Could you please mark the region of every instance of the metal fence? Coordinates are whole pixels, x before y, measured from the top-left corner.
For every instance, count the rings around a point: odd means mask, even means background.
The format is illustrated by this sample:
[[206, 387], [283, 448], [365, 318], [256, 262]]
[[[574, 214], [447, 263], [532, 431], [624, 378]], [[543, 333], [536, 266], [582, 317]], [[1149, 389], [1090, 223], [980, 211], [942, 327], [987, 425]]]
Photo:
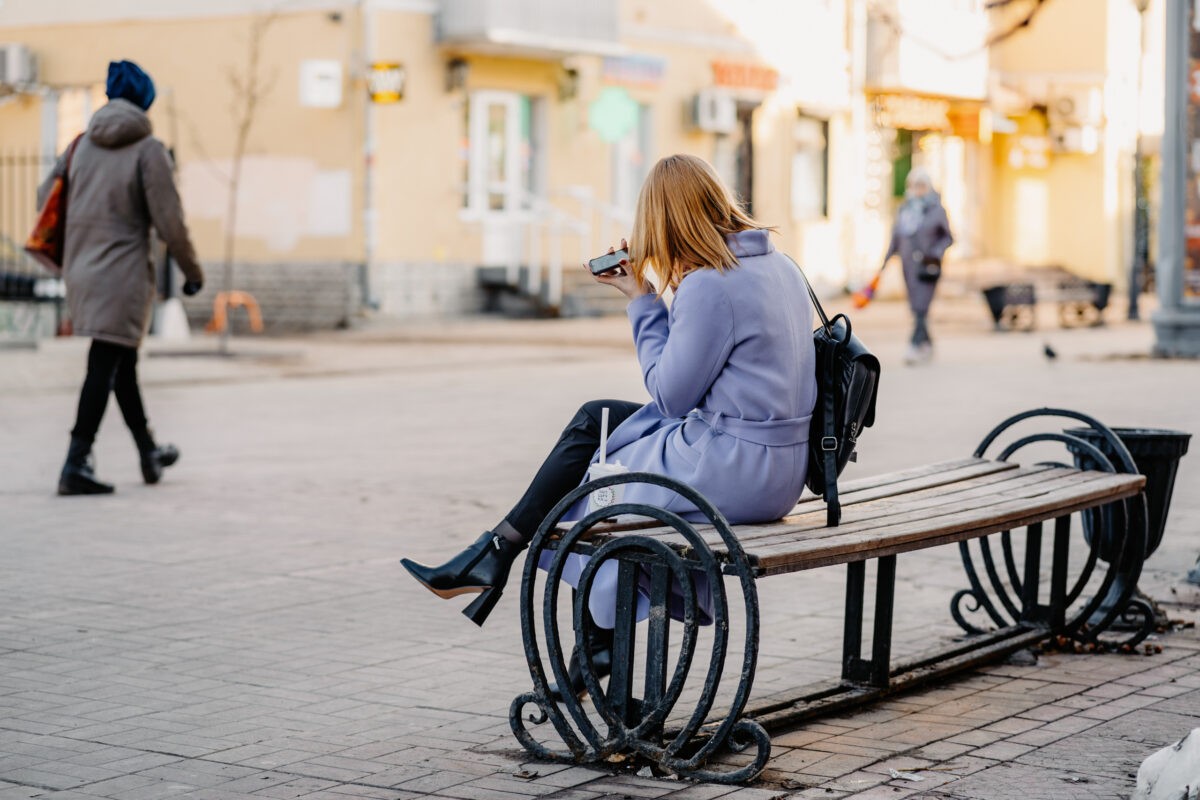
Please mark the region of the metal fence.
[[53, 160], [44, 157], [35, 152], [23, 151], [0, 151], [0, 270], [7, 274], [42, 276], [46, 273], [22, 251], [22, 246], [33, 226], [37, 214], [36, 199], [37, 186], [53, 166]]
[[0, 151], [0, 340], [34, 340], [54, 335], [61, 322], [62, 284], [23, 251], [23, 245], [33, 227], [37, 213], [37, 187], [53, 165], [53, 161], [35, 151]]

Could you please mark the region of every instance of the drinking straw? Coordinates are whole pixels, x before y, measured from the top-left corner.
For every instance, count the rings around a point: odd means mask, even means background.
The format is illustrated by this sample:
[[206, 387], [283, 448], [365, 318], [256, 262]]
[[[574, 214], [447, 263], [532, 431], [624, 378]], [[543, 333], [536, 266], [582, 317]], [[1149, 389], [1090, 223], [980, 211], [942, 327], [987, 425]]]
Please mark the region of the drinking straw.
[[599, 464], [603, 466], [606, 462], [607, 440], [607, 432], [609, 417], [609, 407], [602, 407], [601, 434], [599, 456]]

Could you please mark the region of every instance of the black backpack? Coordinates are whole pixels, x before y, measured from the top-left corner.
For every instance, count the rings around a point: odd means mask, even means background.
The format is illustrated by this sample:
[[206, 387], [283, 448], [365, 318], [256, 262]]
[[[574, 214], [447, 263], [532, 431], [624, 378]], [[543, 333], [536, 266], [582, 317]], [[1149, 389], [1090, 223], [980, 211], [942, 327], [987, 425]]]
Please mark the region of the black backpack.
[[827, 316], [801, 269], [801, 274], [821, 323], [813, 333], [816, 358], [817, 399], [810, 428], [808, 468], [806, 486], [816, 494], [822, 496], [827, 505], [827, 526], [833, 527], [839, 525], [841, 512], [837, 489], [837, 478], [848, 462], [856, 460], [856, 442], [863, 429], [873, 425], [880, 372], [880, 362], [852, 332], [850, 319], [844, 314], [838, 314], [831, 320]]

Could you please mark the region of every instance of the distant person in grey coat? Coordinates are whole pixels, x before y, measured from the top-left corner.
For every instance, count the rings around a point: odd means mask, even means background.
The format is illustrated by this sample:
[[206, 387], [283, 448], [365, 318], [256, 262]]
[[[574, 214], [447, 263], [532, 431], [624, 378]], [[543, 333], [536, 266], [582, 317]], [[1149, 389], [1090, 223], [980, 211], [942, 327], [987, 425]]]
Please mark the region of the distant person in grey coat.
[[[137, 377], [138, 349], [149, 321], [155, 293], [155, 272], [150, 256], [150, 229], [155, 229], [186, 276], [184, 294], [193, 295], [201, 289], [204, 277], [187, 230], [167, 148], [153, 135], [147, 112], [156, 95], [151, 77], [129, 60], [109, 64], [106, 90], [110, 101], [95, 113], [70, 159], [63, 277], [74, 334], [92, 339], [68, 454], [59, 478], [59, 495], [109, 494], [114, 486], [96, 479], [90, 453], [110, 396], [114, 395], [139, 452], [144, 483], [157, 484], [164, 470], [180, 457], [174, 445], [157, 443], [149, 427]], [[64, 154], [39, 189], [38, 204], [43, 206], [54, 179], [65, 174], [69, 157]]]
[[928, 331], [927, 316], [941, 272], [943, 256], [953, 241], [946, 212], [927, 172], [921, 168], [915, 168], [907, 175], [905, 200], [898, 210], [884, 264], [894, 255], [900, 255], [909, 304], [914, 317], [914, 325], [909, 348], [905, 357], [905, 364], [926, 363], [932, 356], [932, 341]]

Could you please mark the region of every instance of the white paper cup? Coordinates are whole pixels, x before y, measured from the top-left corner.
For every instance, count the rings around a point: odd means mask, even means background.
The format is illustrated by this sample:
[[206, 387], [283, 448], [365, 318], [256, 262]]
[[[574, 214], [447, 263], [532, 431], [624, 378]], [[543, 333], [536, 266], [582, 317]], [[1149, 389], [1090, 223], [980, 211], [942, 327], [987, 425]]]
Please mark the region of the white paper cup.
[[[588, 513], [613, 505], [620, 503], [624, 495], [625, 484], [620, 484], [596, 490], [589, 494], [587, 508]], [[587, 478], [589, 481], [612, 475], [625, 473], [629, 471], [627, 467], [617, 463], [590, 465]]]

